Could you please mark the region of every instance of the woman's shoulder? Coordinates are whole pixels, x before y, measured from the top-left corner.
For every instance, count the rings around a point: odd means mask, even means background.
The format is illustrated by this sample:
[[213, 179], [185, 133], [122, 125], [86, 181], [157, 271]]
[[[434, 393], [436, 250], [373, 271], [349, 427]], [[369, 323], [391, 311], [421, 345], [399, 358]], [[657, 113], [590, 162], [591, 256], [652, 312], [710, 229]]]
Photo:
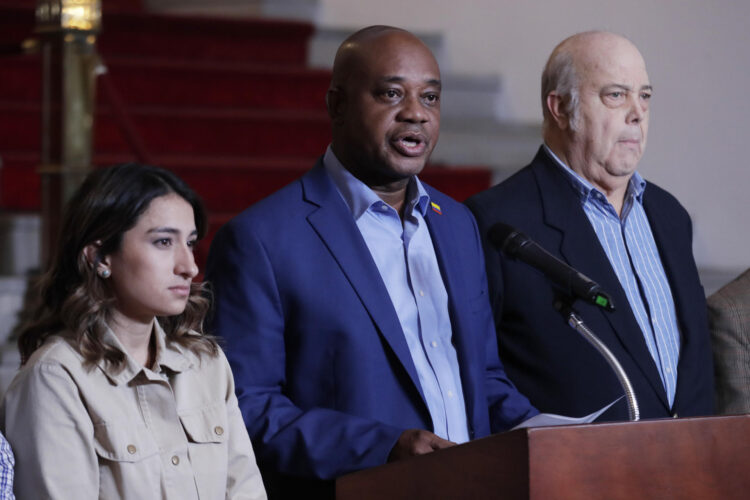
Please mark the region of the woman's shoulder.
[[47, 338], [43, 345], [33, 352], [29, 359], [19, 369], [8, 388], [5, 395], [6, 402], [13, 394], [27, 392], [30, 387], [35, 387], [39, 390], [48, 391], [62, 390], [63, 387], [78, 386], [78, 380], [83, 374], [83, 359], [74, 346], [73, 340], [61, 334], [56, 334]]
[[34, 351], [28, 360], [21, 369], [28, 369], [55, 366], [62, 367], [76, 367], [81, 365], [83, 361], [83, 357], [77, 349], [72, 338], [64, 332], [50, 335], [45, 341], [44, 344]]

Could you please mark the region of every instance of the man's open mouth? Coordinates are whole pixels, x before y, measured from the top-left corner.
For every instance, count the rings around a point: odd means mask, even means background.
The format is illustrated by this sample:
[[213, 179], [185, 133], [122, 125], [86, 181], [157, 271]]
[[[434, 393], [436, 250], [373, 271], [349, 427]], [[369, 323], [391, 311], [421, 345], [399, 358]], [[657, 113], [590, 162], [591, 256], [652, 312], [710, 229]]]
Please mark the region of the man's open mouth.
[[398, 152], [405, 156], [415, 157], [423, 155], [427, 148], [427, 140], [423, 134], [415, 132], [407, 132], [395, 136], [391, 141], [391, 143]]

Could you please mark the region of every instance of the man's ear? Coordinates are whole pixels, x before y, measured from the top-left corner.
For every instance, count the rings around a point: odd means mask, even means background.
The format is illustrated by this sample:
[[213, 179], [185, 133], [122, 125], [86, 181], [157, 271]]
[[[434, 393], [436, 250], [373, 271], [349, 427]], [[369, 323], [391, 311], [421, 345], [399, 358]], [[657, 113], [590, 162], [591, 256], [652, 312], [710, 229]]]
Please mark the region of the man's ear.
[[564, 97], [560, 95], [555, 91], [551, 91], [546, 98], [546, 105], [549, 113], [559, 129], [564, 130], [568, 128], [570, 124], [570, 118], [566, 109], [566, 103]]
[[346, 96], [344, 91], [338, 87], [328, 89], [326, 96], [326, 104], [328, 113], [330, 118], [333, 123], [336, 123], [342, 119], [344, 115], [346, 107]]

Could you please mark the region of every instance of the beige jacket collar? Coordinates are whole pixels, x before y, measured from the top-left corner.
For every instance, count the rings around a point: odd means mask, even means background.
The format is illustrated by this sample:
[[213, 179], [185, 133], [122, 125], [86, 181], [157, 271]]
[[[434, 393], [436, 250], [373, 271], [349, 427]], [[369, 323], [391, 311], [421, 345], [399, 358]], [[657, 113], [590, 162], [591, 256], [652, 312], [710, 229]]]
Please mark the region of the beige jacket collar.
[[142, 372], [149, 379], [161, 378], [159, 374], [166, 369], [172, 372], [180, 373], [192, 367], [198, 360], [192, 352], [173, 342], [167, 344], [165, 332], [156, 318], [153, 321], [153, 332], [156, 342], [156, 371], [146, 368], [136, 361], [129, 355], [112, 330], [108, 326], [102, 338], [103, 342], [117, 348], [125, 354], [125, 361], [121, 367], [116, 367], [105, 360], [101, 360], [96, 364], [114, 385], [127, 384]]

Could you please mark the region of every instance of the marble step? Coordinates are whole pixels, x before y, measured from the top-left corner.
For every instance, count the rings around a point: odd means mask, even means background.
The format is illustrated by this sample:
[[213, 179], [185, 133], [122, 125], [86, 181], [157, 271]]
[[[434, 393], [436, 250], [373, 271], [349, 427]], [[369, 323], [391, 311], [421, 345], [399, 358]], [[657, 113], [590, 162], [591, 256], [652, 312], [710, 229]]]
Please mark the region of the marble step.
[[0, 276], [0, 397], [2, 395], [14, 376], [20, 365], [20, 356], [15, 341], [9, 338], [10, 333], [17, 325], [20, 312], [23, 306], [27, 288], [27, 279], [23, 276]]
[[[494, 118], [502, 121], [507, 115], [507, 97], [503, 91], [501, 78], [497, 75], [475, 75], [455, 74], [451, 72], [443, 35], [437, 32], [420, 32], [415, 34], [429, 46], [441, 67], [443, 84], [442, 112], [443, 116]], [[236, 18], [253, 17], [280, 18], [317, 24], [320, 9], [319, 0], [220, 0], [209, 2], [202, 0], [152, 0], [145, 3], [151, 12]], [[350, 27], [317, 26], [314, 34], [309, 41], [307, 62], [309, 67], [320, 69], [330, 69], [337, 49], [343, 40], [357, 28]]]
[[[41, 221], [38, 213], [0, 213], [0, 270], [0, 276], [22, 276], [31, 271], [38, 269], [40, 258], [40, 233]], [[4, 290], [16, 290], [19, 286], [16, 282], [3, 283], [0, 292], [0, 314], [8, 307], [2, 302]], [[0, 320], [0, 340], [7, 324], [4, 316]]]
[[6, 275], [0, 275], [0, 345], [4, 344], [8, 339], [11, 332], [16, 326], [18, 322], [18, 315], [23, 307], [24, 299], [28, 285], [28, 281], [25, 275]]

